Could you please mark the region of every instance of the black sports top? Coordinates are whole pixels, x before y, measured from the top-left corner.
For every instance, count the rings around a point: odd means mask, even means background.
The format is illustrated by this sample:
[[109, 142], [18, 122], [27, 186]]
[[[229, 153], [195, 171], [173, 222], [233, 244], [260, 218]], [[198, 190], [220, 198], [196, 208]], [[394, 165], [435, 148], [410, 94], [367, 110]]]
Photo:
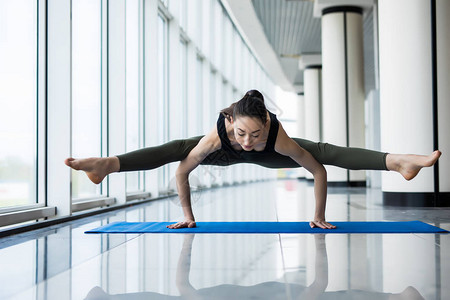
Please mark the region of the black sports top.
[[[238, 156], [241, 151], [238, 151], [233, 148], [227, 134], [225, 123], [225, 117], [221, 112], [217, 121], [217, 126], [218, 134], [220, 138], [222, 146], [222, 149], [226, 151], [234, 154]], [[277, 116], [269, 111], [268, 110], [271, 122], [268, 136], [265, 148], [261, 151], [257, 151], [253, 150], [249, 152], [274, 152], [274, 149], [279, 127], [279, 123], [276, 117]]]

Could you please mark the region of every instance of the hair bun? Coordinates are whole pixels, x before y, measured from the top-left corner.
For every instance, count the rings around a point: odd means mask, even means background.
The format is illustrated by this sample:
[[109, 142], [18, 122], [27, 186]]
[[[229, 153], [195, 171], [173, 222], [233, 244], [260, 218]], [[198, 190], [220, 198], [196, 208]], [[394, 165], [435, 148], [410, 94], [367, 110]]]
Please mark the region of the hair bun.
[[251, 98], [256, 98], [260, 100], [264, 103], [264, 98], [262, 94], [262, 93], [257, 90], [249, 90], [245, 95], [246, 97]]

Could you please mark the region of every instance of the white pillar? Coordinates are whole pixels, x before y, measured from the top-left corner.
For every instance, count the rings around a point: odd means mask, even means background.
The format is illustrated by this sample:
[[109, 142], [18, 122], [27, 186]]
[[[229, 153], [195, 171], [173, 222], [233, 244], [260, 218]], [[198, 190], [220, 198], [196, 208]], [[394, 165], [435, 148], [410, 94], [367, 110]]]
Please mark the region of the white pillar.
[[69, 0], [61, 1], [57, 1], [53, 0], [48, 2], [48, 31], [47, 35], [48, 47], [48, 85], [48, 107], [51, 108], [48, 112], [48, 136], [47, 147], [48, 151], [47, 160], [48, 175], [47, 182], [47, 206], [57, 206], [57, 217], [72, 215], [71, 198], [71, 186], [67, 183], [71, 182], [71, 172], [69, 168], [63, 164], [64, 159], [71, 156], [71, 116], [72, 86], [71, 75], [72, 71], [71, 56], [71, 40], [72, 24], [70, 16], [71, 14], [71, 4]]
[[[181, 90], [182, 82], [180, 66], [181, 61], [180, 50], [180, 29], [179, 24], [176, 19], [171, 19], [168, 23], [168, 55], [169, 59], [167, 60], [168, 66], [168, 84], [169, 88], [167, 97], [168, 101], [168, 141], [182, 138], [184, 125], [182, 121], [183, 117], [182, 92]], [[170, 189], [169, 185], [171, 181], [175, 180], [175, 173], [179, 163], [171, 163], [167, 165], [168, 176], [165, 188]], [[172, 88], [174, 87], [180, 87], [178, 88]]]
[[[154, 1], [144, 1], [144, 30], [145, 34], [144, 39], [144, 54], [145, 58], [143, 67], [145, 75], [144, 78], [144, 116], [145, 120], [144, 137], [144, 147], [150, 147], [160, 144], [155, 129], [158, 128], [158, 121], [161, 116], [159, 116], [156, 102], [158, 98], [158, 68], [154, 67], [158, 65], [158, 55], [156, 46], [158, 42], [158, 22], [158, 2]], [[158, 186], [158, 175], [159, 169], [155, 169], [153, 170], [145, 171], [145, 191], [150, 192], [153, 196], [157, 196], [159, 191]]]
[[448, 16], [450, 13], [450, 1], [444, 0], [436, 0], [436, 25], [437, 47], [436, 51], [437, 61], [437, 94], [438, 126], [438, 146], [441, 151], [446, 154], [439, 161], [439, 189], [441, 201], [447, 201], [449, 204], [450, 192], [450, 118], [450, 102], [449, 100], [450, 94], [450, 20]]
[[[297, 136], [300, 137], [304, 137], [305, 135], [305, 128], [306, 124], [305, 115], [306, 115], [305, 108], [305, 99], [304, 92], [300, 92], [297, 97], [298, 101], [298, 110], [297, 117], [298, 115], [297, 128]], [[307, 173], [310, 173], [303, 168], [301, 168], [298, 172], [298, 177], [302, 179], [306, 178]]]
[[[365, 147], [364, 100], [365, 95], [364, 90], [362, 15], [362, 9], [358, 7], [346, 6], [325, 8], [322, 13], [322, 33], [323, 97], [322, 101], [323, 107], [322, 113], [323, 117], [323, 142], [350, 147]], [[349, 171], [338, 167], [327, 166], [329, 182], [349, 184], [365, 184], [365, 171]]]
[[[393, 153], [405, 153], [428, 154], [439, 147], [444, 154], [450, 152], [450, 104], [448, 100], [450, 93], [450, 32], [449, 21], [446, 17], [450, 12], [450, 5], [448, 1], [435, 1], [436, 8], [432, 9], [430, 1], [409, 0], [381, 1], [379, 2], [380, 76], [381, 134], [381, 149]], [[412, 182], [405, 181], [398, 173], [385, 172], [382, 177], [383, 198], [386, 204], [420, 206], [444, 205], [444, 200], [449, 204], [450, 194], [450, 184], [449, 177], [450, 157], [443, 155], [439, 162], [439, 167], [423, 169]], [[436, 46], [433, 46], [433, 31], [436, 35]], [[440, 202], [436, 201], [439, 196]]]
[[[317, 142], [321, 141], [321, 101], [322, 67], [318, 65], [307, 67], [304, 71], [304, 118], [305, 122], [304, 135], [305, 139]], [[308, 180], [313, 180], [313, 176], [310, 172], [306, 171], [305, 176]]]
[[[108, 62], [109, 72], [108, 76], [109, 80], [108, 102], [109, 110], [109, 134], [108, 139], [109, 145], [108, 152], [108, 156], [118, 155], [124, 153], [126, 149], [126, 100], [125, 61], [126, 57], [125, 52], [125, 1], [113, 1], [109, 3], [109, 40], [109, 53]], [[126, 184], [125, 173], [116, 173], [108, 177], [109, 183], [109, 197], [115, 197], [118, 204], [122, 204], [126, 202]]]

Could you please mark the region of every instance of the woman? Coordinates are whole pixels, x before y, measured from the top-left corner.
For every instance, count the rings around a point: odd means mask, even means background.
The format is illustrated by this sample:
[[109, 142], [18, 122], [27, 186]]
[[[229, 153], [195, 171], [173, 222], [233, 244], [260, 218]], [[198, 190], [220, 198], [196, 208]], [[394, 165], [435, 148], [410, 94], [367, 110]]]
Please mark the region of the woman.
[[414, 178], [422, 167], [433, 166], [442, 153], [437, 150], [428, 156], [418, 155], [391, 154], [357, 148], [340, 147], [325, 143], [315, 143], [307, 140], [289, 137], [274, 114], [268, 111], [265, 106], [263, 96], [258, 90], [249, 90], [242, 99], [220, 112], [216, 127], [206, 135], [183, 140], [176, 140], [157, 147], [151, 147], [112, 157], [80, 159], [67, 158], [65, 164], [76, 170], [83, 170], [94, 183], [99, 184], [109, 173], [153, 169], [174, 161], [181, 161], [176, 172], [176, 182], [185, 220], [167, 227], [173, 229], [196, 226], [190, 200], [189, 173], [201, 164], [225, 166], [238, 163], [252, 163], [271, 168], [286, 168], [303, 167], [313, 174], [316, 204], [314, 220], [310, 222], [310, 226], [330, 229], [337, 228], [325, 220], [325, 211], [327, 192], [327, 174], [323, 164], [331, 165], [354, 170], [390, 170], [398, 172], [407, 180]]

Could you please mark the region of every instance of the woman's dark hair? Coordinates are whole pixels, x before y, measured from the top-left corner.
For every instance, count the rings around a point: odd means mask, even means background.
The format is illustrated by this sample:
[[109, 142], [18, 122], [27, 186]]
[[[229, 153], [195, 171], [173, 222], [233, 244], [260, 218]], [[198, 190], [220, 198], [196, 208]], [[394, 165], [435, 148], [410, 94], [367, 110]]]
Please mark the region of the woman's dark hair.
[[266, 124], [267, 120], [267, 110], [264, 103], [264, 97], [259, 91], [255, 90], [250, 90], [245, 94], [243, 98], [236, 102], [232, 104], [227, 108], [220, 111], [231, 123], [231, 115], [235, 120], [237, 116], [242, 116], [253, 117], [258, 119], [263, 123], [261, 124]]

